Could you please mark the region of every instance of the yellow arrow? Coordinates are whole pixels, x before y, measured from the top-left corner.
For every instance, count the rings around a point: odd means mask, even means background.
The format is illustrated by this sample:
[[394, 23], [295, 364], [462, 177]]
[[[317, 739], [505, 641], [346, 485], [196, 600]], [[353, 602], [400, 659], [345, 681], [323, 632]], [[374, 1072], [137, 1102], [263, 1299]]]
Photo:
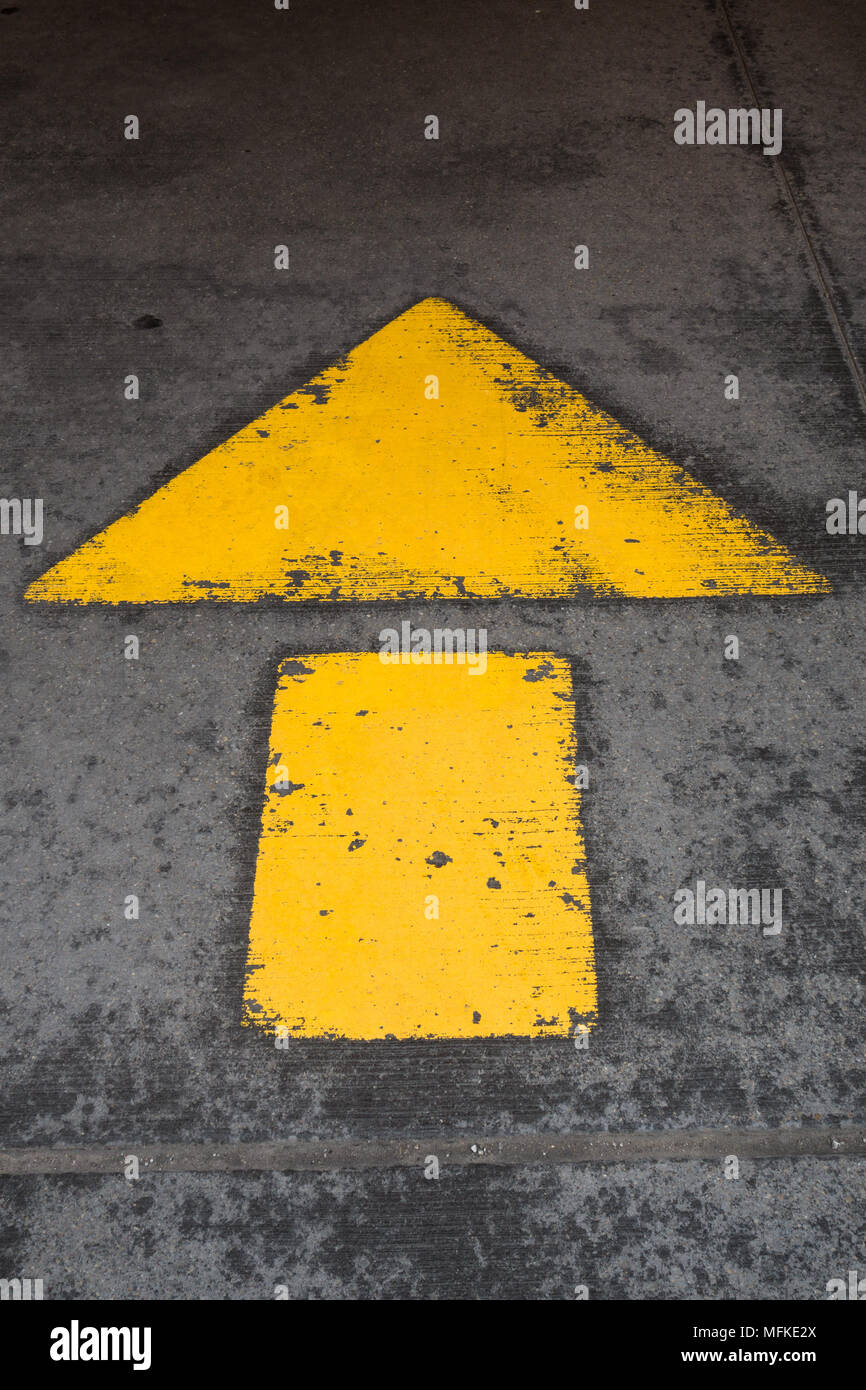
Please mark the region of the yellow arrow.
[[[550, 373], [441, 299], [421, 302], [193, 466], [29, 586], [28, 600], [123, 603], [255, 600], [271, 594], [298, 601], [453, 597], [692, 596], [826, 592], [828, 581]], [[589, 898], [574, 772], [574, 708], [568, 666], [558, 657], [487, 655], [485, 674], [452, 664], [386, 664], [376, 655], [334, 654], [285, 664], [277, 687], [251, 922], [245, 1018], [303, 1037], [399, 1038], [560, 1034], [597, 1011]]]
[[575, 784], [574, 704], [569, 664], [548, 654], [488, 654], [484, 673], [465, 664], [383, 664], [378, 654], [323, 654], [285, 663], [277, 685], [250, 931], [247, 1019], [301, 1037], [339, 1036], [357, 1039], [565, 1035], [580, 1018], [589, 1027], [597, 1010], [589, 896]]
[[520, 352], [443, 300], [427, 299], [400, 316], [314, 380], [275, 406], [30, 585], [28, 600], [122, 603], [255, 600], [270, 594], [301, 601], [454, 597], [615, 595], [661, 597], [827, 592], [830, 584], [768, 535], [731, 511], [727, 504]]

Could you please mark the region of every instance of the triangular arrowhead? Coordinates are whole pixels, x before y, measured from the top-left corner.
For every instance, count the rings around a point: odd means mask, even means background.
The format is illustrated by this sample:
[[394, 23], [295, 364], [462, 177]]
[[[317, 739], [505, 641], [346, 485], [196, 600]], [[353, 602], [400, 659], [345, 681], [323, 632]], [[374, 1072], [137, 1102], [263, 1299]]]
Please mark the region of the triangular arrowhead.
[[460, 597], [565, 598], [587, 593], [601, 596], [670, 597], [826, 592], [831, 586], [767, 534], [732, 512], [726, 503], [523, 354], [444, 300], [427, 299], [405, 312], [307, 385], [291, 394], [42, 576], [25, 593], [29, 600], [118, 603], [258, 600], [270, 595], [293, 601]]

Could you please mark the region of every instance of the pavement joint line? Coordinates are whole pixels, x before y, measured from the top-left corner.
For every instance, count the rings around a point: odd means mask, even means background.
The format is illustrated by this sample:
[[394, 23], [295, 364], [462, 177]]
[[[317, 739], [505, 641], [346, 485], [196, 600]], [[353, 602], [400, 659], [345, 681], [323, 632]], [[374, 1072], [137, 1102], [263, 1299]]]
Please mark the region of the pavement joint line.
[[[809, 231], [790, 178], [786, 170], [781, 153], [772, 160], [806, 249], [826, 311], [854, 383], [862, 408], [866, 412], [866, 381], [842, 318], [837, 308], [834, 296], [820, 257]], [[762, 110], [762, 103], [752, 76], [746, 55], [735, 28], [726, 0], [718, 0], [719, 5], [728, 33], [755, 107]]]
[[135, 1155], [141, 1172], [165, 1173], [314, 1172], [421, 1167], [428, 1156], [436, 1156], [440, 1166], [556, 1167], [583, 1164], [641, 1163], [674, 1160], [722, 1160], [732, 1154], [741, 1159], [866, 1159], [866, 1125], [738, 1129], [574, 1132], [570, 1133], [379, 1139], [292, 1140], [211, 1144], [202, 1143], [144, 1144], [6, 1148], [0, 1152], [0, 1177], [25, 1176], [122, 1175], [127, 1157]]

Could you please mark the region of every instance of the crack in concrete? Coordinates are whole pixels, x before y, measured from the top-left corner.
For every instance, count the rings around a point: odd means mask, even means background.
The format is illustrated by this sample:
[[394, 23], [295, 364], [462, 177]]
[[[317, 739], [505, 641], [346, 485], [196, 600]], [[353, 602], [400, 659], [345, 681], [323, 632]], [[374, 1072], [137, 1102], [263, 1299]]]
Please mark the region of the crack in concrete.
[[[791, 180], [780, 155], [772, 160], [774, 171], [779, 178], [812, 267], [827, 314], [851, 375], [862, 408], [866, 411], [866, 381], [836, 302], [820, 256], [808, 229]], [[718, 0], [720, 10], [754, 106], [760, 110], [762, 105], [742, 44], [737, 34], [726, 0]]]
[[288, 1140], [218, 1144], [194, 1143], [97, 1146], [20, 1147], [0, 1151], [0, 1176], [89, 1174], [94, 1175], [122, 1175], [128, 1157], [137, 1157], [140, 1173], [197, 1172], [328, 1171], [422, 1166], [428, 1156], [435, 1155], [441, 1166], [557, 1166], [699, 1159], [719, 1162], [733, 1154], [739, 1159], [866, 1158], [866, 1126], [812, 1126], [757, 1129], [736, 1129], [580, 1132], [561, 1134], [524, 1134], [474, 1138], [461, 1136], [397, 1139]]

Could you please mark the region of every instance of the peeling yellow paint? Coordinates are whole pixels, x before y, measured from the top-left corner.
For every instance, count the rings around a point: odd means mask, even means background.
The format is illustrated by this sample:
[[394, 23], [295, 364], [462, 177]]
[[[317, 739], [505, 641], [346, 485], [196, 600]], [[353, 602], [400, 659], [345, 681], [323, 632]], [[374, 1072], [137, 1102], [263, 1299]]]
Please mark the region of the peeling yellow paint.
[[578, 1017], [589, 1023], [597, 1011], [589, 896], [575, 772], [574, 702], [569, 664], [545, 652], [522, 655], [488, 654], [486, 673], [472, 676], [466, 665], [383, 665], [378, 654], [319, 654], [283, 664], [276, 691], [250, 929], [245, 1021], [289, 1029], [290, 1036], [365, 1039], [564, 1035]]
[[120, 603], [254, 600], [270, 595], [302, 601], [517, 595], [531, 597], [609, 596], [664, 597], [824, 592], [831, 586], [765, 533], [731, 511], [727, 504], [523, 354], [443, 300], [427, 299], [392, 321], [346, 357], [271, 409], [35, 581], [25, 593], [29, 600]]

